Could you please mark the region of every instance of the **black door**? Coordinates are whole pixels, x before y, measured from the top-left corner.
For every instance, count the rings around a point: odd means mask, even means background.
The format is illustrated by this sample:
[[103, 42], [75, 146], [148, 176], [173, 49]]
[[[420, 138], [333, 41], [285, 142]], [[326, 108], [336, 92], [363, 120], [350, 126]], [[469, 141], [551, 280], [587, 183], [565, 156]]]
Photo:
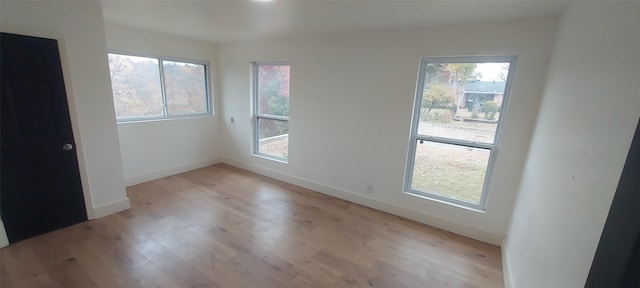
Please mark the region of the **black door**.
[[57, 42], [56, 40], [1, 33], [0, 37], [1, 119], [0, 212], [10, 243], [18, 241], [87, 220], [77, 161], [74, 138], [72, 132]]
[[612, 287], [636, 288], [640, 287], [640, 122], [639, 120], [636, 130], [619, 182], [592, 264], [585, 287], [589, 288]]

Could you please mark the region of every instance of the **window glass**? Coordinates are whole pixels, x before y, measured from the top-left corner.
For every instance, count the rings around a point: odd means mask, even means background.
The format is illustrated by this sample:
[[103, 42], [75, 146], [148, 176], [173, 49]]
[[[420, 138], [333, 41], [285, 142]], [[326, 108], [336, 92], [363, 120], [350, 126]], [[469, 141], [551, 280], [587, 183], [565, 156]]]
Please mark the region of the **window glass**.
[[172, 115], [181, 114], [199, 114], [207, 112], [207, 102], [205, 65], [171, 61], [163, 61], [163, 67], [168, 114]]
[[110, 54], [108, 55], [115, 110], [117, 118], [159, 116], [163, 116], [162, 97], [162, 93], [158, 63], [158, 59], [124, 55]]
[[288, 121], [268, 119], [269, 118], [258, 118], [259, 135], [258, 152], [264, 154], [286, 159], [288, 155]]
[[281, 116], [288, 116], [289, 108], [289, 65], [258, 65], [258, 113], [263, 114]]
[[423, 141], [417, 143], [411, 188], [416, 190], [427, 191], [438, 195], [471, 203], [479, 204], [481, 196], [489, 158], [490, 150], [486, 149], [477, 148]]
[[418, 129], [418, 134], [456, 139], [489, 143], [494, 143], [495, 134], [504, 98], [506, 79], [509, 69], [509, 63], [429, 63], [426, 68], [420, 114], [420, 121]]
[[287, 162], [288, 156], [289, 124], [290, 73], [290, 65], [285, 63], [254, 63], [254, 96], [255, 134], [254, 153], [258, 155], [264, 156]]
[[197, 115], [205, 115], [210, 113], [207, 73], [207, 65], [205, 64], [166, 60], [160, 57], [148, 57], [109, 53], [108, 57], [116, 118], [120, 122]]
[[484, 209], [489, 181], [492, 169], [492, 159], [495, 155], [498, 131], [503, 120], [501, 115], [506, 111], [511, 80], [510, 73], [514, 69], [515, 57], [459, 57], [425, 58], [421, 60], [419, 83], [416, 92], [411, 139], [405, 176], [405, 191], [411, 194], [419, 195], [474, 208]]

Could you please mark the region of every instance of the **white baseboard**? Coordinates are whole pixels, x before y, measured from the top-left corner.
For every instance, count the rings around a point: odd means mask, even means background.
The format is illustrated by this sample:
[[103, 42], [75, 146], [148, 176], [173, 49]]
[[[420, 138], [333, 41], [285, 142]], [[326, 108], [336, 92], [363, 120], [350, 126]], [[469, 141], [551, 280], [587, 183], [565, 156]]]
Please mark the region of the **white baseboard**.
[[122, 211], [126, 210], [130, 208], [130, 202], [129, 198], [127, 198], [107, 204], [95, 207], [93, 207], [93, 219], [101, 218], [102, 217]]
[[509, 258], [506, 252], [507, 248], [506, 249], [507, 238], [505, 237], [502, 243], [501, 248], [502, 262], [502, 266], [504, 282], [504, 287], [507, 288], [513, 288], [512, 277], [511, 278], [510, 265]]
[[429, 215], [413, 210], [351, 192], [343, 190], [291, 175], [279, 172], [253, 164], [240, 163], [230, 159], [223, 158], [221, 162], [234, 166], [285, 182], [296, 185], [324, 194], [345, 200], [412, 220], [431, 226], [467, 237], [483, 242], [498, 246], [502, 243], [503, 236], [494, 234], [471, 227], [459, 224], [440, 218]]
[[142, 183], [158, 179], [165, 177], [174, 175], [212, 165], [220, 163], [220, 159], [213, 159], [193, 162], [168, 168], [154, 171], [125, 178], [125, 186], [131, 186]]

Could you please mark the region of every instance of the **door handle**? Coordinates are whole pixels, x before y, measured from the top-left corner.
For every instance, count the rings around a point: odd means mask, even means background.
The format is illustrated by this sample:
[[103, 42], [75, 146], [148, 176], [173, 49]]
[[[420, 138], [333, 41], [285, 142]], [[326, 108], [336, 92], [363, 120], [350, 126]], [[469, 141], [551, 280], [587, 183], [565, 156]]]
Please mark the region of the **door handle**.
[[63, 145], [62, 148], [65, 151], [69, 151], [73, 150], [73, 145], [69, 143], [67, 143]]

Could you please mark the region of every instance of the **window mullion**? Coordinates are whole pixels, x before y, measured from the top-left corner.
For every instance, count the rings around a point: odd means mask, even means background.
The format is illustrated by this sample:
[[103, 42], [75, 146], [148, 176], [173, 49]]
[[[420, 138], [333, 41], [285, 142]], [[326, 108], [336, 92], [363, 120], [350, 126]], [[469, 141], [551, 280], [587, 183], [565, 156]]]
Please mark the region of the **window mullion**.
[[427, 135], [418, 134], [416, 137], [416, 141], [426, 141], [446, 144], [450, 144], [454, 145], [471, 147], [475, 148], [488, 149], [492, 149], [496, 146], [493, 144], [461, 140], [450, 138], [438, 137]]
[[256, 117], [267, 119], [284, 121], [288, 121], [289, 119], [289, 117], [287, 116], [283, 116], [267, 114], [257, 114]]
[[164, 117], [168, 117], [167, 105], [166, 94], [165, 80], [164, 71], [164, 64], [162, 59], [158, 58], [161, 87], [161, 93], [162, 105], [163, 113]]

